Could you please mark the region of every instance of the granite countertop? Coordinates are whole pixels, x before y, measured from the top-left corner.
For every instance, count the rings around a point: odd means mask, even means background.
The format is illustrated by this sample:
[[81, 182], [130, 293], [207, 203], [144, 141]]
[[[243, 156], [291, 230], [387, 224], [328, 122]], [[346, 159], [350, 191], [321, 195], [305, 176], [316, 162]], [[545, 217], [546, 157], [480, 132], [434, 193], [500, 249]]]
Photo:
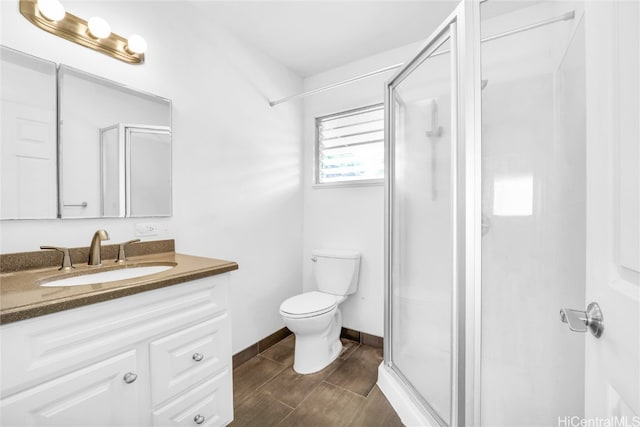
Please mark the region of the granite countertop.
[[[83, 264], [74, 264], [75, 268], [70, 272], [58, 271], [59, 265], [19, 270], [5, 267], [0, 275], [0, 325], [86, 305], [109, 300], [223, 273], [239, 269], [236, 262], [179, 254], [172, 252], [160, 252], [128, 257], [126, 262], [117, 264], [111, 259], [103, 259], [103, 266], [94, 267]], [[141, 265], [174, 265], [176, 266], [166, 271], [146, 276], [104, 283], [62, 287], [41, 287], [40, 283], [74, 275], [80, 275], [89, 271], [96, 272], [136, 266]]]

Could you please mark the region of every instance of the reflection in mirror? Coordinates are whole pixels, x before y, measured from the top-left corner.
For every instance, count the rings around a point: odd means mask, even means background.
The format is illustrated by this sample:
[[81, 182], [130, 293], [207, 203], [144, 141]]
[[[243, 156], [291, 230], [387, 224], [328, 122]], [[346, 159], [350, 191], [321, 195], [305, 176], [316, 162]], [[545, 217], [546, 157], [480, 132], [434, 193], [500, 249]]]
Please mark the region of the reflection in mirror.
[[0, 146], [1, 152], [0, 219], [30, 219], [55, 218], [57, 214], [56, 135], [56, 64], [5, 47], [0, 45], [0, 94], [1, 128]]
[[169, 100], [128, 88], [114, 82], [62, 65], [59, 69], [59, 115], [60, 119], [59, 140], [61, 161], [60, 210], [62, 218], [78, 218], [138, 216], [171, 216], [171, 104]]
[[118, 125], [100, 129], [101, 183], [101, 217], [121, 217], [125, 215], [124, 186], [124, 171], [124, 161], [123, 150], [120, 146], [119, 142], [123, 140], [119, 132], [121, 126], [116, 126]]
[[162, 216], [171, 211], [171, 135], [169, 127], [121, 124], [100, 130], [101, 202], [101, 217], [143, 216]]
[[171, 135], [168, 128], [128, 127], [125, 134], [125, 139], [127, 159], [127, 216], [136, 217], [161, 215], [165, 212], [171, 212]]

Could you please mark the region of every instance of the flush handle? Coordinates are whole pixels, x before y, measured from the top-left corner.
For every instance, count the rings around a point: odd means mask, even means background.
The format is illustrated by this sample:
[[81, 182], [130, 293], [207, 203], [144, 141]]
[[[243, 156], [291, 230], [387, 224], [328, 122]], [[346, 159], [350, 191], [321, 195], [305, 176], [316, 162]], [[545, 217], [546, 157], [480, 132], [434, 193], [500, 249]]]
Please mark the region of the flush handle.
[[311, 259], [312, 262], [317, 262], [317, 258], [316, 256], [312, 256]]
[[602, 335], [604, 328], [604, 321], [601, 309], [596, 302], [592, 302], [588, 306], [586, 311], [581, 311], [572, 309], [562, 308], [560, 312], [561, 321], [568, 324], [571, 331], [578, 332], [586, 332], [588, 329], [597, 339]]
[[199, 362], [203, 360], [204, 359], [204, 355], [200, 353], [194, 353], [192, 357], [193, 360], [197, 362]]

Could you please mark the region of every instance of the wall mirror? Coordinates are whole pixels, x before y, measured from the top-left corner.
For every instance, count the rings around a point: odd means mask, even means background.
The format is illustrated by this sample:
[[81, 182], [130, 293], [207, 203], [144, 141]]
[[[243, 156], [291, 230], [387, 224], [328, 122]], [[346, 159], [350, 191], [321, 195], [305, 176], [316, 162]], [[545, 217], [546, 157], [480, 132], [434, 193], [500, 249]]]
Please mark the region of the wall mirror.
[[0, 219], [36, 219], [57, 218], [57, 168], [56, 145], [56, 64], [5, 47], [0, 45], [0, 109], [1, 113], [0, 152], [1, 159], [0, 194]]
[[163, 98], [126, 87], [120, 84], [61, 64], [58, 70], [58, 91], [60, 182], [59, 212], [62, 218], [128, 217], [171, 216], [171, 102]]
[[31, 219], [170, 216], [172, 212], [171, 167], [171, 100], [133, 89], [112, 81], [5, 47], [0, 45], [0, 110], [1, 114], [0, 139], [0, 219]]

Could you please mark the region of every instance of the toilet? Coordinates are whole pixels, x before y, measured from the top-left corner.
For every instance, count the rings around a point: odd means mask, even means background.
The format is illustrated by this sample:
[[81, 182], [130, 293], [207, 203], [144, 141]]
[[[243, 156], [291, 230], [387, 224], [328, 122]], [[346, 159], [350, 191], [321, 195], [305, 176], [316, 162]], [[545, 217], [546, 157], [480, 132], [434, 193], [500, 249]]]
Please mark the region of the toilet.
[[342, 349], [340, 338], [342, 323], [342, 315], [338, 306], [357, 290], [360, 261], [360, 253], [352, 250], [335, 250], [320, 249], [312, 251], [313, 275], [317, 290], [303, 293], [287, 299], [279, 306], [285, 325], [295, 334], [294, 370], [301, 374], [309, 374], [322, 370], [338, 357]]

